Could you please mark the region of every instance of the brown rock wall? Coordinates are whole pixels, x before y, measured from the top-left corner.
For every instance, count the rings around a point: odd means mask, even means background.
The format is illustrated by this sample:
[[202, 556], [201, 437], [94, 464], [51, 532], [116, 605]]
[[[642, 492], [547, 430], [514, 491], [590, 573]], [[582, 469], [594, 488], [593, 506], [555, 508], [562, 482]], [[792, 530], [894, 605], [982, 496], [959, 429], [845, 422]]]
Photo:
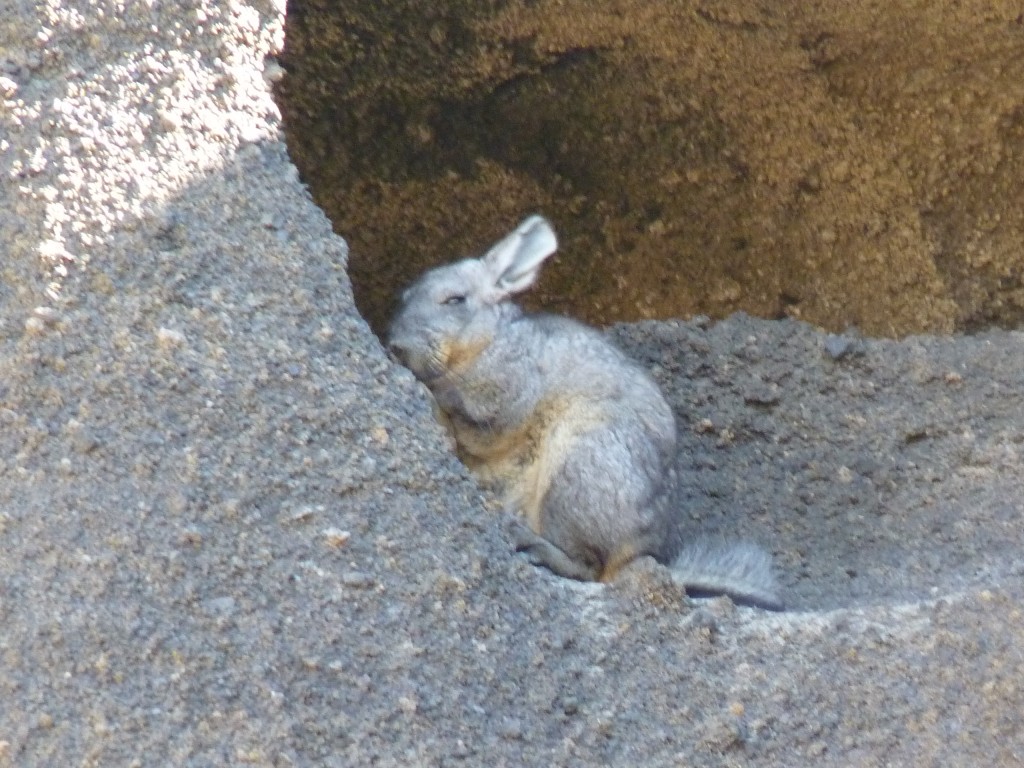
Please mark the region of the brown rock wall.
[[333, 3], [293, 2], [285, 62], [289, 74], [280, 91], [292, 155], [319, 202], [352, 245], [351, 272], [361, 310], [379, 331], [396, 288], [427, 265], [480, 249], [523, 213], [542, 209], [564, 235], [562, 256], [537, 295], [537, 303], [597, 322], [705, 314], [719, 317], [740, 309], [766, 317], [795, 316], [834, 330], [854, 325], [874, 334], [893, 335], [1018, 324], [1024, 301], [1024, 27], [1016, 4], [975, 2], [913, 9], [874, 2], [789, 4], [774, 7], [752, 2], [545, 1], [539, 2], [417, 4], [397, 1], [338, 12]]

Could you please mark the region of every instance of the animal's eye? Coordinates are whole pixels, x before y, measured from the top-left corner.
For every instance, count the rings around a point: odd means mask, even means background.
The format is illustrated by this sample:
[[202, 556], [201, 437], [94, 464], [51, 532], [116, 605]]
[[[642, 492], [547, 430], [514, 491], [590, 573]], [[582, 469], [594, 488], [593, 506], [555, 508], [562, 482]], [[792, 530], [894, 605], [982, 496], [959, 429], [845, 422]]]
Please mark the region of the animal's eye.
[[442, 300], [441, 304], [450, 306], [462, 304], [466, 301], [466, 296], [457, 294], [447, 297]]

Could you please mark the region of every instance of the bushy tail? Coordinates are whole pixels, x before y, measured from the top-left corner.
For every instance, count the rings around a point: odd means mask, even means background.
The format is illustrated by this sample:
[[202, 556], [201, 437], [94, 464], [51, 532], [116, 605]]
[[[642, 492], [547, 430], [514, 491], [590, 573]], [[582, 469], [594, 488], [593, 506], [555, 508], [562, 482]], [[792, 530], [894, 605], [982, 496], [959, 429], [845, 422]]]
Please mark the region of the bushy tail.
[[761, 548], [751, 543], [722, 544], [706, 539], [698, 539], [685, 547], [671, 562], [670, 567], [674, 579], [683, 585], [690, 597], [707, 597], [727, 595], [738, 604], [776, 611], [784, 610], [784, 605], [779, 597], [773, 572], [771, 556]]

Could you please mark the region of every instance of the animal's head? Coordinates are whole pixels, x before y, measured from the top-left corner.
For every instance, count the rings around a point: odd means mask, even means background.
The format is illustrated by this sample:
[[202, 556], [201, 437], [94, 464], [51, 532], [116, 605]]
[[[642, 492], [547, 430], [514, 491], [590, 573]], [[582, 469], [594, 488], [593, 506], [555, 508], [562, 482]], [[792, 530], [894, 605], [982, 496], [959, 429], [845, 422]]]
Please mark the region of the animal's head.
[[551, 225], [541, 216], [533, 214], [479, 258], [463, 260], [427, 271], [403, 292], [399, 308], [392, 321], [388, 334], [388, 348], [421, 380], [428, 384], [449, 373], [457, 373], [487, 348], [516, 313], [511, 307], [511, 298], [530, 287], [538, 276], [542, 263], [556, 251], [557, 241]]

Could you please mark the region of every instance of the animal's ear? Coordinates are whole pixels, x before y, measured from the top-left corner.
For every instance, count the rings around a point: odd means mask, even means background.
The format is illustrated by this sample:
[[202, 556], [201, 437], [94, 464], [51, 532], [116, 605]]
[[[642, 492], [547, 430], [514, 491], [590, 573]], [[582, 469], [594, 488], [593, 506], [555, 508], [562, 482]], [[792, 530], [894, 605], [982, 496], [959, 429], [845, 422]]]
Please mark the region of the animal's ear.
[[555, 252], [557, 245], [555, 233], [547, 220], [540, 215], [532, 215], [524, 220], [509, 234], [490, 248], [480, 259], [486, 269], [495, 293], [493, 300], [498, 301], [524, 290], [531, 286], [538, 276], [542, 263]]

